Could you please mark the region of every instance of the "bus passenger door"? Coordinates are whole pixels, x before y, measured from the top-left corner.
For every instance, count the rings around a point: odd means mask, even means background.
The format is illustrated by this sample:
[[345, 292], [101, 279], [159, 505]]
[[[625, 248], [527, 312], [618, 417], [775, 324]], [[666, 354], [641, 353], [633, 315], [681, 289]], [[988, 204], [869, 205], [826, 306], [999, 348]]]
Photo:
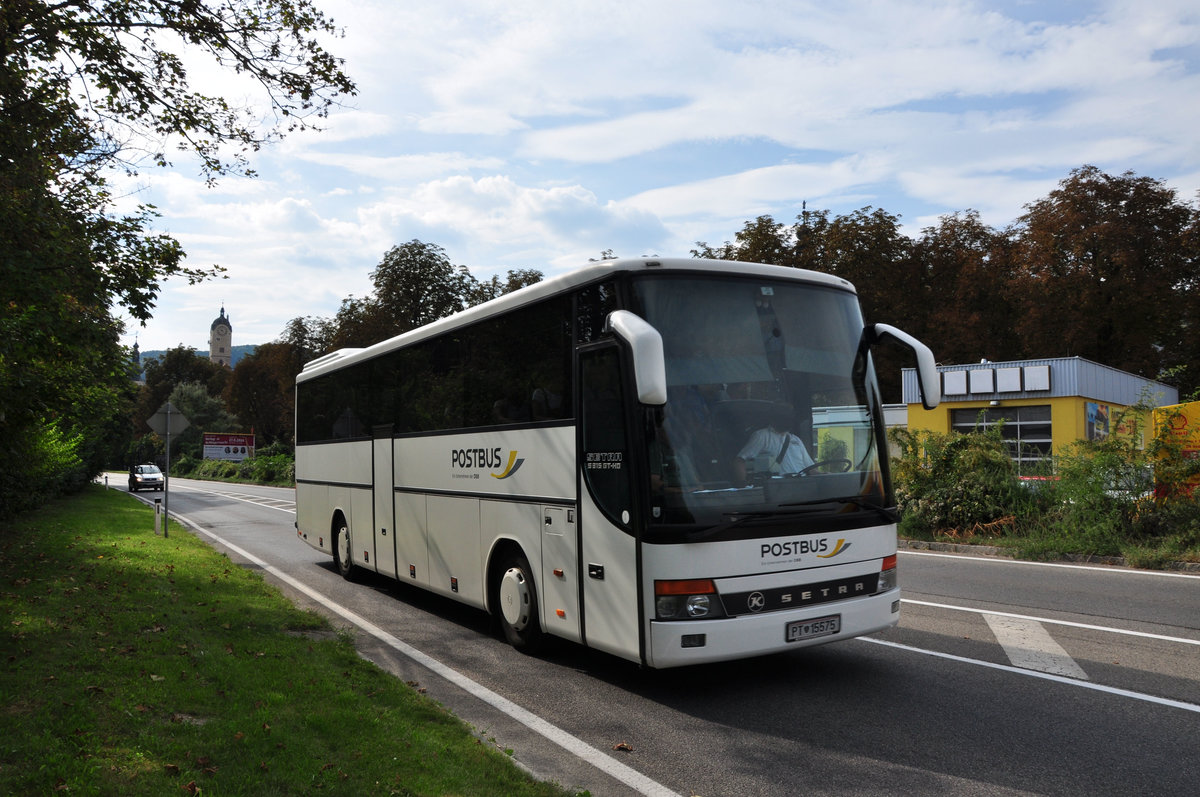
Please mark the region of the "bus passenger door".
[[553, 634], [576, 642], [580, 641], [580, 618], [578, 609], [579, 593], [579, 578], [577, 560], [576, 512], [575, 508], [543, 507], [543, 518], [541, 578], [544, 622], [546, 630]]
[[632, 530], [632, 485], [621, 375], [621, 356], [617, 345], [602, 344], [580, 350], [579, 468], [582, 488], [579, 503], [581, 581], [583, 585], [583, 634], [587, 645], [634, 661], [640, 657], [640, 639], [637, 546]]
[[398, 577], [396, 567], [396, 535], [394, 509], [394, 440], [391, 425], [375, 427], [373, 431], [373, 502], [374, 570], [394, 578]]

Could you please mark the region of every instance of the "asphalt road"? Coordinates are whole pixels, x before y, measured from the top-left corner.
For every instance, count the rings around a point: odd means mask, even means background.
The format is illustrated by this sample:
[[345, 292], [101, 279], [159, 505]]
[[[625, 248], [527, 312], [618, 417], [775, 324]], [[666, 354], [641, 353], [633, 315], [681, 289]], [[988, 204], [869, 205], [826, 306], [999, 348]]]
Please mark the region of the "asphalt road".
[[[538, 657], [519, 655], [498, 638], [485, 614], [374, 576], [352, 585], [335, 574], [330, 560], [295, 537], [291, 490], [171, 479], [170, 507], [205, 538], [243, 564], [261, 569], [294, 600], [355, 628], [363, 653], [408, 682], [414, 682], [537, 775], [596, 795], [1011, 794], [1200, 794], [1200, 576], [1141, 572], [1120, 568], [1041, 565], [959, 555], [901, 553], [903, 604], [901, 626], [877, 636], [746, 661], [666, 671], [648, 671], [600, 653], [561, 643]], [[123, 474], [112, 474], [109, 484], [125, 490]]]

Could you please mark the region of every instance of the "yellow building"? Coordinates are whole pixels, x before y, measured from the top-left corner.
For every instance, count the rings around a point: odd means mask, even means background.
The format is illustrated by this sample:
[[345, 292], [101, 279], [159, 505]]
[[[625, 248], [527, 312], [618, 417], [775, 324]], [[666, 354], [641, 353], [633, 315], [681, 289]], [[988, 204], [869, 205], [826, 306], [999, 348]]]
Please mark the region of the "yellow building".
[[[1099, 439], [1118, 431], [1117, 424], [1125, 409], [1143, 403], [1153, 407], [1178, 403], [1178, 389], [1081, 358], [1062, 358], [939, 366], [943, 402], [934, 410], [925, 410], [921, 404], [915, 369], [903, 370], [903, 399], [908, 411], [907, 428], [945, 433], [987, 428], [1003, 422], [1002, 435], [1009, 441], [1018, 464], [1035, 462], [1076, 441]], [[1145, 418], [1139, 428], [1145, 430]]]

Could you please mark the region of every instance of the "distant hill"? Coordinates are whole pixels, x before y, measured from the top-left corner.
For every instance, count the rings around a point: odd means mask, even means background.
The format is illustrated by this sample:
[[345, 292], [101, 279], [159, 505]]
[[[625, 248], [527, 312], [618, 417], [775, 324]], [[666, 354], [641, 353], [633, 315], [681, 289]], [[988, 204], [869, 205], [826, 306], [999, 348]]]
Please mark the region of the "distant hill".
[[[244, 356], [252, 354], [256, 351], [258, 344], [248, 344], [244, 345], [236, 345], [232, 347], [231, 358], [231, 363], [232, 367], [236, 367], [240, 359]], [[166, 354], [166, 350], [141, 351], [141, 360], [144, 363], [151, 359], [157, 359], [162, 357]], [[203, 350], [196, 349], [196, 356], [207, 358], [208, 354], [207, 349]]]

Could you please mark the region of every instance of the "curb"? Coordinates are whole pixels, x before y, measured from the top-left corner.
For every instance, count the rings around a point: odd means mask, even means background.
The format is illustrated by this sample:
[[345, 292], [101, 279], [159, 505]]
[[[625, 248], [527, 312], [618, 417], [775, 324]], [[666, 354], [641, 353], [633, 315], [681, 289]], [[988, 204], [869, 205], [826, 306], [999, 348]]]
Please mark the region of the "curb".
[[[902, 550], [938, 552], [989, 556], [1017, 561], [1020, 559], [1010, 549], [993, 546], [900, 539], [897, 546]], [[1124, 557], [1115, 557], [1091, 555], [1064, 554], [1051, 561], [1076, 564], [1089, 564], [1145, 570], [1150, 568], [1138, 568], [1128, 564]], [[1200, 574], [1200, 563], [1192, 562], [1171, 562], [1163, 564], [1162, 571], [1196, 574]]]

